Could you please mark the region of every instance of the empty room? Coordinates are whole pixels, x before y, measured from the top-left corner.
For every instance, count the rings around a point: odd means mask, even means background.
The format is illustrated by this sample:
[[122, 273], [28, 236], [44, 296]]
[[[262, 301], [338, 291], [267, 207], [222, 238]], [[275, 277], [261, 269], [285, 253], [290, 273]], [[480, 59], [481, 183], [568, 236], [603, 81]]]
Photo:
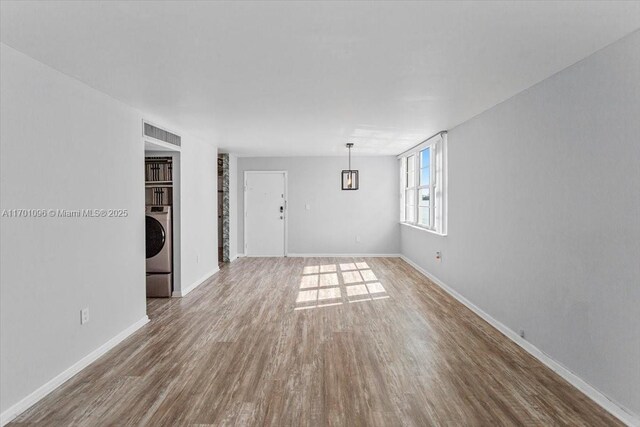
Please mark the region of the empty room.
[[640, 1], [0, 1], [0, 426], [640, 426]]

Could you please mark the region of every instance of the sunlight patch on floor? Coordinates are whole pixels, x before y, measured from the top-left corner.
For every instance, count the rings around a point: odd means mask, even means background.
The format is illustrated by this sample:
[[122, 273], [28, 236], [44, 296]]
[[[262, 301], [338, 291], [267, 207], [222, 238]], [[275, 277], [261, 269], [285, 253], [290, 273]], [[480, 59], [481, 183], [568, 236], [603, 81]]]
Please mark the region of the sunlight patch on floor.
[[341, 305], [345, 303], [371, 301], [389, 298], [384, 287], [370, 267], [366, 262], [313, 265], [304, 266], [294, 310], [302, 310]]

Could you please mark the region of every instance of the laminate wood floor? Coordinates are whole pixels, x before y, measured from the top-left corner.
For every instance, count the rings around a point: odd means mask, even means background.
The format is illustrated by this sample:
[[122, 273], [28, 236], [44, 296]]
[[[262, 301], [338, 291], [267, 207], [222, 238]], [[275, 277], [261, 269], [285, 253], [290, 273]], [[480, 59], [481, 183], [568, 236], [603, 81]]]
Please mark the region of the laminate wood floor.
[[150, 323], [17, 418], [12, 425], [83, 425], [90, 426], [125, 425], [171, 426], [192, 425], [347, 426], [620, 425], [617, 420], [401, 260], [396, 258], [244, 258], [224, 267], [217, 275], [182, 299], [148, 300]]

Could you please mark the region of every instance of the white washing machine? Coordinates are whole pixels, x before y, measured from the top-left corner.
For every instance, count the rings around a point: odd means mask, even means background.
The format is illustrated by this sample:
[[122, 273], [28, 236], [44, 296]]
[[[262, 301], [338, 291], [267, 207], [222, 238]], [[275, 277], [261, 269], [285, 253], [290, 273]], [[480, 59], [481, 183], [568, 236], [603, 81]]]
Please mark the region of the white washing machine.
[[172, 225], [171, 207], [167, 206], [147, 206], [145, 210], [146, 216], [145, 220], [146, 224], [146, 271], [147, 275], [146, 284], [147, 297], [170, 297], [172, 293]]

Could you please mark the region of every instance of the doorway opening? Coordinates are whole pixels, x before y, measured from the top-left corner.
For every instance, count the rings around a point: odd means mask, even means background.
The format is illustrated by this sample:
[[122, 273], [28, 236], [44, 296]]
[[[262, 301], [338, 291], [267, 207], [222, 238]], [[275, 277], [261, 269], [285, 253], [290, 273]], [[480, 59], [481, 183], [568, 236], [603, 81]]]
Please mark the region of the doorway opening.
[[173, 282], [173, 198], [173, 159], [169, 156], [145, 156], [145, 219], [146, 273], [146, 294], [147, 298], [162, 297], [171, 297], [174, 289]]
[[145, 160], [144, 169], [145, 205], [144, 210], [145, 222], [146, 275], [145, 282], [148, 305], [154, 301], [160, 302], [162, 298], [172, 297], [180, 294], [181, 284], [181, 262], [180, 189], [181, 180], [180, 169], [180, 150], [166, 147], [145, 139], [145, 148], [144, 152]]

